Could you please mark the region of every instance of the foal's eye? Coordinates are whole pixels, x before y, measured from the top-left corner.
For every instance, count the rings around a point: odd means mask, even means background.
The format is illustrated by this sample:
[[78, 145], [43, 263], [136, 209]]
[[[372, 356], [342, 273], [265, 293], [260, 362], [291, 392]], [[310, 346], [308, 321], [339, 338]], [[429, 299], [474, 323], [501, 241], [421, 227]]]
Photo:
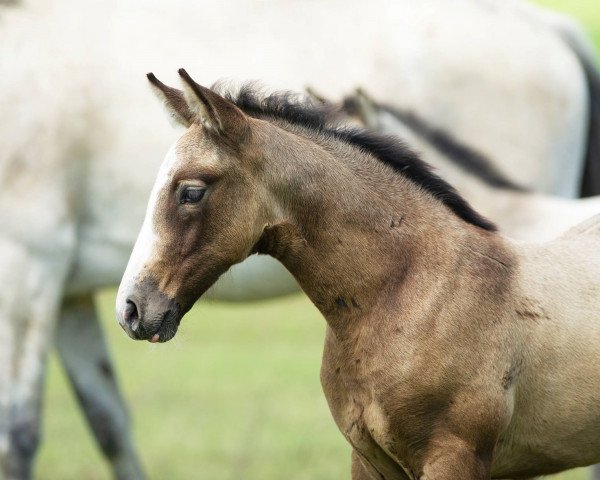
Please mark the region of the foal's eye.
[[190, 186], [181, 190], [179, 197], [179, 204], [194, 203], [198, 203], [203, 197], [206, 189], [202, 187]]

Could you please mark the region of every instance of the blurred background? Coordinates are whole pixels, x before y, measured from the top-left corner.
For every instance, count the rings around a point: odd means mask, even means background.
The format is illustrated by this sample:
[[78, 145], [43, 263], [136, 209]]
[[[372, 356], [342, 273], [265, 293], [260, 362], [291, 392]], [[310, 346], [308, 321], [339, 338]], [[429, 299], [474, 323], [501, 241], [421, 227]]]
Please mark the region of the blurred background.
[[[159, 346], [134, 342], [125, 336], [114, 320], [115, 289], [100, 292], [96, 298], [119, 378], [132, 414], [135, 439], [149, 478], [176, 479], [326, 479], [349, 478], [350, 448], [333, 423], [319, 383], [319, 372], [325, 324], [319, 313], [302, 294], [269, 301], [235, 304], [201, 301], [187, 316], [179, 333], [173, 341]], [[79, 407], [53, 354], [47, 378], [48, 385], [44, 403], [43, 441], [37, 461], [35, 478], [43, 479], [109, 479], [111, 473], [88, 432]], [[600, 52], [600, 3], [596, 0], [538, 0], [538, 4], [571, 14], [583, 24]], [[575, 480], [588, 478], [582, 470], [552, 477], [558, 480]]]

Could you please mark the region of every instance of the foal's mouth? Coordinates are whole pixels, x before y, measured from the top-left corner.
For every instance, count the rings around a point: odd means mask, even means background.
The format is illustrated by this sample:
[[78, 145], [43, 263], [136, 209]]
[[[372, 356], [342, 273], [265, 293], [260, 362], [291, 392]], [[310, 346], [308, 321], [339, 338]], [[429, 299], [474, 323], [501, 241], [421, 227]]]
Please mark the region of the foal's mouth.
[[160, 324], [157, 330], [150, 337], [150, 335], [145, 339], [152, 343], [164, 343], [172, 339], [176, 334], [182, 317], [177, 318], [178, 316], [171, 311], [167, 311], [163, 316], [163, 319]]
[[144, 319], [139, 317], [129, 323], [120, 322], [121, 326], [132, 339], [137, 340], [146, 340], [152, 343], [163, 343], [172, 339], [176, 334], [183, 315], [177, 305], [168, 309], [162, 313], [149, 318]]

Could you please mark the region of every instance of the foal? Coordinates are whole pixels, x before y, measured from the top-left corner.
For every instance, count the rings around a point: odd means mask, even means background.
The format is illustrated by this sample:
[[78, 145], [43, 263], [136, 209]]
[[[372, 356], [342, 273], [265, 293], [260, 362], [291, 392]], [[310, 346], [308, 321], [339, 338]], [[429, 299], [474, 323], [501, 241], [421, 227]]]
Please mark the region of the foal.
[[354, 479], [409, 479], [432, 480], [526, 478], [600, 461], [600, 404], [597, 400], [600, 371], [597, 360], [600, 348], [598, 221], [594, 220], [549, 243], [536, 246], [518, 244], [504, 238], [410, 150], [397, 141], [362, 130], [328, 129], [325, 114], [313, 106], [296, 103], [285, 96], [273, 96], [260, 100], [246, 88], [234, 99], [198, 85], [181, 69], [185, 94], [148, 77], [174, 118], [189, 128], [167, 155], [154, 186], [145, 221], [118, 292], [117, 311], [120, 324], [132, 338], [164, 343], [175, 335], [181, 319], [203, 292], [228, 268], [253, 253], [271, 254], [289, 269], [328, 322], [321, 381], [335, 421], [353, 448], [352, 473]]

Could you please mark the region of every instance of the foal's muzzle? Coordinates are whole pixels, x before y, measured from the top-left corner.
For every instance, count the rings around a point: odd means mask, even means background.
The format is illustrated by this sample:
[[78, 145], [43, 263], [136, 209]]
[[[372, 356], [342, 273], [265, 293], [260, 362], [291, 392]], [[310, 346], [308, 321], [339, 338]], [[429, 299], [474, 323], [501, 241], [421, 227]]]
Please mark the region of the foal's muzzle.
[[144, 281], [135, 284], [126, 294], [125, 299], [117, 306], [117, 318], [121, 326], [130, 337], [137, 340], [148, 340], [152, 342], [165, 342], [171, 339], [176, 333], [183, 314], [179, 305], [175, 300], [170, 298], [154, 286], [153, 282]]

